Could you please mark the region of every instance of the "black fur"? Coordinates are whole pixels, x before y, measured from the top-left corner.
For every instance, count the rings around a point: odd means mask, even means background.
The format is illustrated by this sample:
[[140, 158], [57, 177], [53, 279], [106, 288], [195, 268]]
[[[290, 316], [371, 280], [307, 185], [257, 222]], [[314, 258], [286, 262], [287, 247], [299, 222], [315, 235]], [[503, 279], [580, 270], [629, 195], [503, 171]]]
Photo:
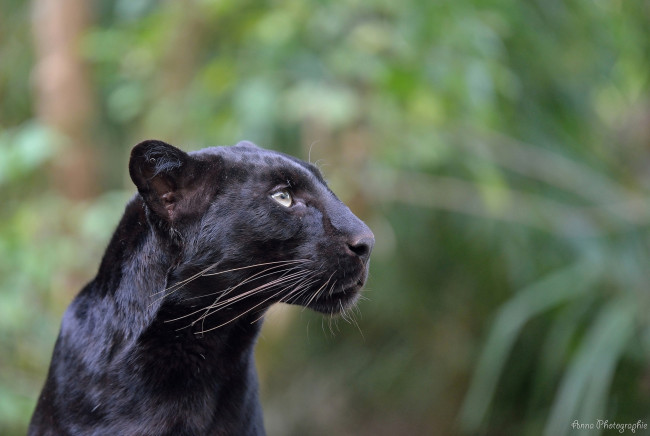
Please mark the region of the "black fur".
[[[258, 398], [253, 348], [261, 323], [257, 322], [271, 304], [279, 301], [302, 305], [332, 315], [354, 304], [367, 277], [369, 256], [375, 241], [371, 231], [334, 196], [315, 167], [289, 156], [261, 149], [245, 141], [233, 147], [215, 147], [188, 154], [161, 141], [146, 141], [134, 147], [128, 169], [139, 193], [130, 201], [103, 258], [96, 277], [78, 294], [64, 315], [48, 375], [29, 428], [29, 435], [264, 435], [262, 414]], [[284, 189], [294, 198], [290, 207], [283, 206], [271, 196]]]

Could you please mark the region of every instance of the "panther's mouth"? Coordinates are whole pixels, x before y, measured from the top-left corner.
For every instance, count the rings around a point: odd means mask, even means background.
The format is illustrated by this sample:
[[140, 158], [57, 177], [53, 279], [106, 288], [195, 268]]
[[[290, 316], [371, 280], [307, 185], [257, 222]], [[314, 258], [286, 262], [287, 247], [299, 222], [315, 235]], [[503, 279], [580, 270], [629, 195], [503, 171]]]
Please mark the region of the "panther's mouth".
[[365, 280], [360, 279], [355, 282], [349, 285], [340, 288], [336, 290], [331, 294], [335, 295], [342, 295], [340, 296], [355, 294], [360, 293], [365, 283]]
[[320, 295], [311, 302], [308, 307], [319, 312], [334, 315], [341, 313], [354, 306], [361, 296], [361, 291], [366, 282], [363, 276], [356, 280], [331, 289], [331, 291]]

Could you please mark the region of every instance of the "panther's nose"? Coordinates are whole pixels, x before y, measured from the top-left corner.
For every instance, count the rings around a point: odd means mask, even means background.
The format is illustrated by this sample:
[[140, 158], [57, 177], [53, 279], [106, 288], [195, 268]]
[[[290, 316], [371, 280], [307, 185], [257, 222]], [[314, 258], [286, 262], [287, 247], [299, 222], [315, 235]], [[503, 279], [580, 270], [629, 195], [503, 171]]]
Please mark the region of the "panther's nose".
[[373, 234], [368, 228], [366, 232], [355, 235], [348, 240], [348, 248], [355, 254], [360, 257], [365, 264], [369, 258], [375, 242], [375, 239]]
[[328, 214], [330, 218], [330, 223], [342, 237], [341, 241], [347, 246], [348, 254], [358, 256], [365, 265], [368, 261], [375, 242], [375, 238], [373, 233], [370, 228], [334, 196], [330, 196], [327, 205]]

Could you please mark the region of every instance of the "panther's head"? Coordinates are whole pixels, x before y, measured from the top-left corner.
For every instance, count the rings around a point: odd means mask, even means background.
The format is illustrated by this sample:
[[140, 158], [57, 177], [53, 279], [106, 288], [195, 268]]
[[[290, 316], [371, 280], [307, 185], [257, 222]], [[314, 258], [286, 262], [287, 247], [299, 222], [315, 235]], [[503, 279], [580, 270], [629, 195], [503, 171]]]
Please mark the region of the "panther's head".
[[150, 140], [138, 144], [132, 151], [129, 168], [131, 177], [144, 201], [149, 222], [175, 261], [168, 275], [166, 299], [205, 319], [212, 317], [224, 322], [247, 314], [259, 313], [275, 302], [298, 304], [325, 313], [334, 314], [354, 305], [367, 278], [369, 259], [374, 243], [374, 236], [370, 229], [345, 206], [328, 187], [319, 170], [313, 165], [284, 154], [260, 148], [249, 142], [243, 142], [231, 147], [211, 147], [188, 154], [164, 142]]

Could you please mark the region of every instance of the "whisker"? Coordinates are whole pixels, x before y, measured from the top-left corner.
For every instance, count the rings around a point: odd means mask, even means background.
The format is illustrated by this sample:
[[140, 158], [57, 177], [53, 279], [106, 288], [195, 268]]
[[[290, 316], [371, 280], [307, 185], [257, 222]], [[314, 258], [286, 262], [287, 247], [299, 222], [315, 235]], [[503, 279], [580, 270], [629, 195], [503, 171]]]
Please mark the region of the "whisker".
[[330, 288], [328, 293], [330, 297], [334, 294], [333, 293], [335, 287], [336, 281], [335, 281]]
[[202, 334], [217, 329], [232, 322], [250, 312], [266, 302], [271, 299], [278, 295], [284, 291], [292, 285], [288, 285], [290, 286], [285, 287], [276, 293], [259, 303], [240, 314], [231, 319], [230, 320], [219, 325], [211, 328], [207, 330], [203, 330], [199, 333]]
[[[206, 308], [206, 313], [193, 322], [192, 325], [202, 319], [204, 319], [208, 316], [213, 314], [238, 301], [266, 290], [278, 286], [283, 285], [288, 282], [298, 282], [304, 279], [305, 276], [310, 273], [307, 271], [300, 271], [300, 272], [291, 274], [291, 275], [280, 278], [243, 293], [230, 298], [217, 304], [214, 303]], [[289, 283], [283, 290], [294, 285], [294, 283]]]
[[349, 321], [348, 315], [346, 311], [343, 306], [342, 301], [339, 301], [339, 305], [341, 309], [340, 314], [341, 317], [346, 323], [351, 324], [350, 319]]
[[[269, 287], [281, 284], [286, 281], [292, 280], [296, 278], [300, 277], [309, 273], [305, 271], [299, 271], [286, 276], [281, 277], [272, 281], [259, 286], [255, 288], [227, 299], [216, 304], [211, 305], [211, 307], [215, 308], [222, 305], [227, 305], [228, 303], [232, 303], [246, 297], [256, 293]], [[230, 292], [237, 287], [240, 285], [238, 285], [229, 291]]]
[[[246, 283], [250, 281], [250, 277], [230, 288], [217, 298], [213, 303], [208, 306], [182, 316], [172, 319], [164, 321], [166, 322], [173, 322], [193, 315], [202, 312], [208, 312], [212, 309], [218, 308], [221, 306], [226, 306], [259, 291], [261, 291], [271, 286], [282, 284], [283, 281], [288, 281], [293, 279], [301, 274], [300, 272], [288, 276], [282, 277], [271, 282], [265, 284], [223, 301], [219, 300], [226, 293], [228, 293]], [[198, 318], [190, 325], [194, 325], [194, 324], [209, 314], [207, 314]], [[303, 275], [307, 273], [303, 272]]]
[[215, 263], [184, 280], [162, 290], [152, 294], [154, 296], [167, 291], [170, 291], [152, 302], [150, 305], [168, 296], [177, 291], [190, 282], [202, 276], [212, 276], [247, 269], [274, 264], [282, 264], [284, 265], [307, 262], [311, 261], [307, 259], [297, 259], [295, 260], [279, 261], [262, 263], [241, 267], [231, 269], [214, 273], [206, 274], [206, 272], [217, 266], [219, 262]]
[[327, 286], [335, 273], [332, 273], [326, 282], [317, 290], [316, 290], [312, 296], [305, 305], [306, 306], [303, 308], [303, 312], [304, 310], [321, 292], [321, 290], [326, 289]]
[[356, 315], [358, 315], [360, 319], [363, 319], [363, 316], [360, 308], [358, 304], [357, 306], [356, 303], [352, 308]]
[[[269, 300], [269, 299], [273, 298], [283, 292], [291, 286], [295, 286], [295, 288], [289, 292], [287, 296], [280, 298], [279, 302], [283, 302], [284, 299], [290, 299], [293, 294], [297, 294], [300, 295], [306, 291], [311, 284], [315, 282], [314, 278], [321, 273], [317, 272], [311, 272], [302, 277], [298, 280], [296, 284], [291, 284], [283, 288], [279, 291], [274, 294], [252, 308], [232, 319], [226, 323], [222, 324], [223, 325], [231, 322]], [[258, 321], [265, 315], [263, 313], [260, 317], [251, 322], [251, 324]], [[218, 326], [214, 328], [221, 327]]]
[[316, 282], [316, 278], [320, 273], [317, 272], [308, 277], [286, 296], [281, 298], [279, 302], [293, 303], [296, 301], [308, 292], [310, 286]]
[[317, 281], [315, 280], [310, 280], [309, 282], [305, 283], [293, 290], [286, 296], [281, 299], [280, 302], [291, 304], [295, 303], [305, 295], [309, 291], [309, 287]]
[[333, 337], [337, 335], [336, 334], [332, 327], [332, 323], [334, 319], [333, 316], [330, 316], [328, 320], [329, 329]]
[[[220, 298], [226, 295], [242, 285], [254, 280], [263, 278], [272, 274], [277, 273], [285, 274], [298, 268], [296, 265], [283, 271], [276, 271], [277, 269], [286, 266], [284, 265], [277, 265], [259, 272], [245, 279], [236, 285], [228, 288], [224, 291], [218, 291], [193, 297], [189, 297], [184, 300], [189, 300], [203, 298], [209, 296], [220, 294]], [[209, 274], [207, 275], [215, 275], [219, 273]], [[233, 271], [232, 269], [227, 272]]]
[[[227, 289], [226, 291], [222, 292], [212, 305], [208, 307], [213, 307], [219, 300], [227, 295], [239, 287], [253, 280], [262, 278], [277, 272], [282, 272], [280, 278], [285, 277], [289, 272], [299, 268], [295, 266], [290, 268], [289, 268], [284, 271], [273, 271], [279, 268], [287, 266], [283, 263], [282, 265], [275, 265], [262, 271], [252, 275], [236, 285]], [[295, 261], [282, 261], [292, 265]], [[281, 262], [271, 262], [267, 264], [273, 264]], [[208, 295], [213, 295], [219, 293], [217, 292]], [[265, 264], [258, 264], [258, 266], [265, 265]]]
[[[306, 277], [299, 282], [294, 289], [289, 292], [289, 294], [281, 298], [278, 302], [288, 302], [292, 299], [296, 299], [308, 290], [309, 286], [316, 281], [312, 278], [319, 274], [314, 272], [310, 277]], [[253, 324], [263, 318], [265, 314], [263, 314], [250, 323]]]
[[[224, 309], [229, 305], [234, 303], [251, 295], [247, 293], [248, 295], [242, 295], [233, 297], [230, 299], [219, 304], [212, 304], [199, 310], [178, 318], [177, 319], [185, 318], [199, 312], [204, 312], [203, 314], [186, 326], [178, 329], [180, 330], [194, 326], [201, 320], [201, 331], [195, 334], [201, 334], [210, 330], [205, 330], [204, 325], [206, 318]], [[285, 283], [290, 280], [287, 280], [271, 285], [268, 284], [257, 288], [251, 291], [257, 291], [257, 293], [276, 287]], [[281, 292], [294, 284], [291, 283], [278, 292]], [[272, 296], [268, 298], [274, 297]]]
[[[351, 316], [351, 319], [354, 324], [357, 328], [364, 342], [365, 342], [365, 337], [362, 331], [360, 326], [354, 316]], [[360, 315], [360, 312], [359, 313]]]
[[242, 270], [257, 267], [271, 265], [283, 264], [283, 265], [299, 263], [309, 262], [309, 259], [298, 259], [294, 260], [278, 261], [262, 263], [243, 267], [234, 268], [229, 270], [217, 272], [216, 273], [204, 274], [206, 276], [211, 276], [218, 275], [230, 272]]
[[[218, 265], [218, 263], [214, 263], [208, 267], [188, 278], [182, 281], [160, 291], [153, 293], [152, 296], [155, 296], [163, 293], [163, 295], [155, 299], [150, 303], [148, 307], [163, 299], [184, 286], [186, 284], [194, 280], [202, 275], [202, 274]], [[165, 294], [167, 290], [171, 290], [171, 291]]]

